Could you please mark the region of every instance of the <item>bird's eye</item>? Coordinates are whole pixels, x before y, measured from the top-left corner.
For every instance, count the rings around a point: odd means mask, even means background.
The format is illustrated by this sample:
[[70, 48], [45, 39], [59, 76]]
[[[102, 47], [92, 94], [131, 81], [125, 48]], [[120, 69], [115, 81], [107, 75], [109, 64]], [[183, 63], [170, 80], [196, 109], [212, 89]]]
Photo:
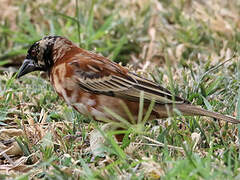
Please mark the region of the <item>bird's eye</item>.
[[37, 54], [35, 50], [34, 49], [31, 53], [32, 56], [36, 56]]

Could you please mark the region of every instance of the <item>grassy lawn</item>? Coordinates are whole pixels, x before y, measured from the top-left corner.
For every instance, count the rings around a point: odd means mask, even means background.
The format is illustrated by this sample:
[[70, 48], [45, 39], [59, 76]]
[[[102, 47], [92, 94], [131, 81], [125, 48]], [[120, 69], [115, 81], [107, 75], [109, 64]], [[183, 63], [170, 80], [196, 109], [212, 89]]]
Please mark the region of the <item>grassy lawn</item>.
[[26, 54], [27, 50], [31, 44], [46, 35], [60, 35], [66, 37], [83, 48], [97, 52], [127, 67], [141, 76], [154, 80], [174, 93], [206, 109], [237, 117], [240, 115], [240, 65], [239, 61], [240, 45], [240, 2], [236, 0], [229, 1], [213, 0], [204, 1], [182, 0], [120, 0], [96, 0], [22, 1], [0, 0], [1, 7], [0, 26], [0, 179], [99, 179], [240, 179], [239, 126], [205, 117], [189, 117], [179, 116], [166, 119], [157, 119], [142, 126], [134, 126], [125, 131], [126, 134], [122, 143], [118, 145], [111, 136], [120, 131], [116, 131], [104, 135], [108, 144], [105, 148], [107, 152], [105, 157], [94, 157], [89, 146], [89, 137], [92, 130], [101, 128], [102, 124], [80, 114], [66, 104], [53, 90], [46, 75], [42, 73], [32, 73], [20, 79], [15, 79], [15, 75]]

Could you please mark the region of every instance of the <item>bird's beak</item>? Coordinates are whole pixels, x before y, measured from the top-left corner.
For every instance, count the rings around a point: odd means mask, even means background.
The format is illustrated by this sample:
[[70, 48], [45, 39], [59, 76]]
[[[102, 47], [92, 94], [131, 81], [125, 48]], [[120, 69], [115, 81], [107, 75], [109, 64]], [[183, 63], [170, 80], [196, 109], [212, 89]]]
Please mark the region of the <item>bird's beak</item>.
[[32, 59], [25, 59], [21, 67], [20, 68], [18, 73], [17, 78], [19, 78], [24, 75], [31, 72], [35, 71], [37, 69], [36, 65]]

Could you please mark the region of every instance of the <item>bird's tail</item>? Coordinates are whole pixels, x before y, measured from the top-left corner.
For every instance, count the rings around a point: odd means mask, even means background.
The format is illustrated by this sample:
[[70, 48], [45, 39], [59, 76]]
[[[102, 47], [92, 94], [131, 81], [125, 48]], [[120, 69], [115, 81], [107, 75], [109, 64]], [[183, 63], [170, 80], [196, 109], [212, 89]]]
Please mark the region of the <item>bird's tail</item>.
[[[240, 121], [232, 117], [215, 112], [210, 111], [203, 109], [203, 108], [188, 104], [176, 104], [174, 107], [178, 110], [184, 115], [189, 116], [199, 115], [200, 116], [205, 116], [215, 118], [219, 120], [221, 120], [233, 123], [234, 124], [236, 124], [240, 123]], [[164, 112], [168, 117], [170, 113], [171, 116], [173, 112], [173, 105], [158, 105], [160, 106], [155, 106], [154, 110], [158, 112], [160, 116], [163, 115]], [[167, 114], [165, 113], [168, 112]]]

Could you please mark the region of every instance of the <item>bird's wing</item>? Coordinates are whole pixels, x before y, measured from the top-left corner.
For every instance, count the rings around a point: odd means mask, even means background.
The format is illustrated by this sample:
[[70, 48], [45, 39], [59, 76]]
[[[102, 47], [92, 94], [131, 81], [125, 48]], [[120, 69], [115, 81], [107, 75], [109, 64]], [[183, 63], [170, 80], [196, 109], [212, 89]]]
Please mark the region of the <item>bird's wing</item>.
[[76, 55], [71, 62], [67, 63], [72, 66], [74, 74], [74, 78], [81, 88], [86, 91], [97, 94], [103, 94], [109, 96], [120, 97], [132, 101], [139, 101], [141, 91], [144, 91], [144, 100], [149, 102], [154, 99], [156, 103], [160, 104], [179, 103], [186, 103], [186, 101], [180, 97], [174, 96], [166, 89], [156, 83], [138, 76], [135, 74], [130, 72], [125, 68], [113, 62], [102, 56], [91, 53], [86, 51]]

